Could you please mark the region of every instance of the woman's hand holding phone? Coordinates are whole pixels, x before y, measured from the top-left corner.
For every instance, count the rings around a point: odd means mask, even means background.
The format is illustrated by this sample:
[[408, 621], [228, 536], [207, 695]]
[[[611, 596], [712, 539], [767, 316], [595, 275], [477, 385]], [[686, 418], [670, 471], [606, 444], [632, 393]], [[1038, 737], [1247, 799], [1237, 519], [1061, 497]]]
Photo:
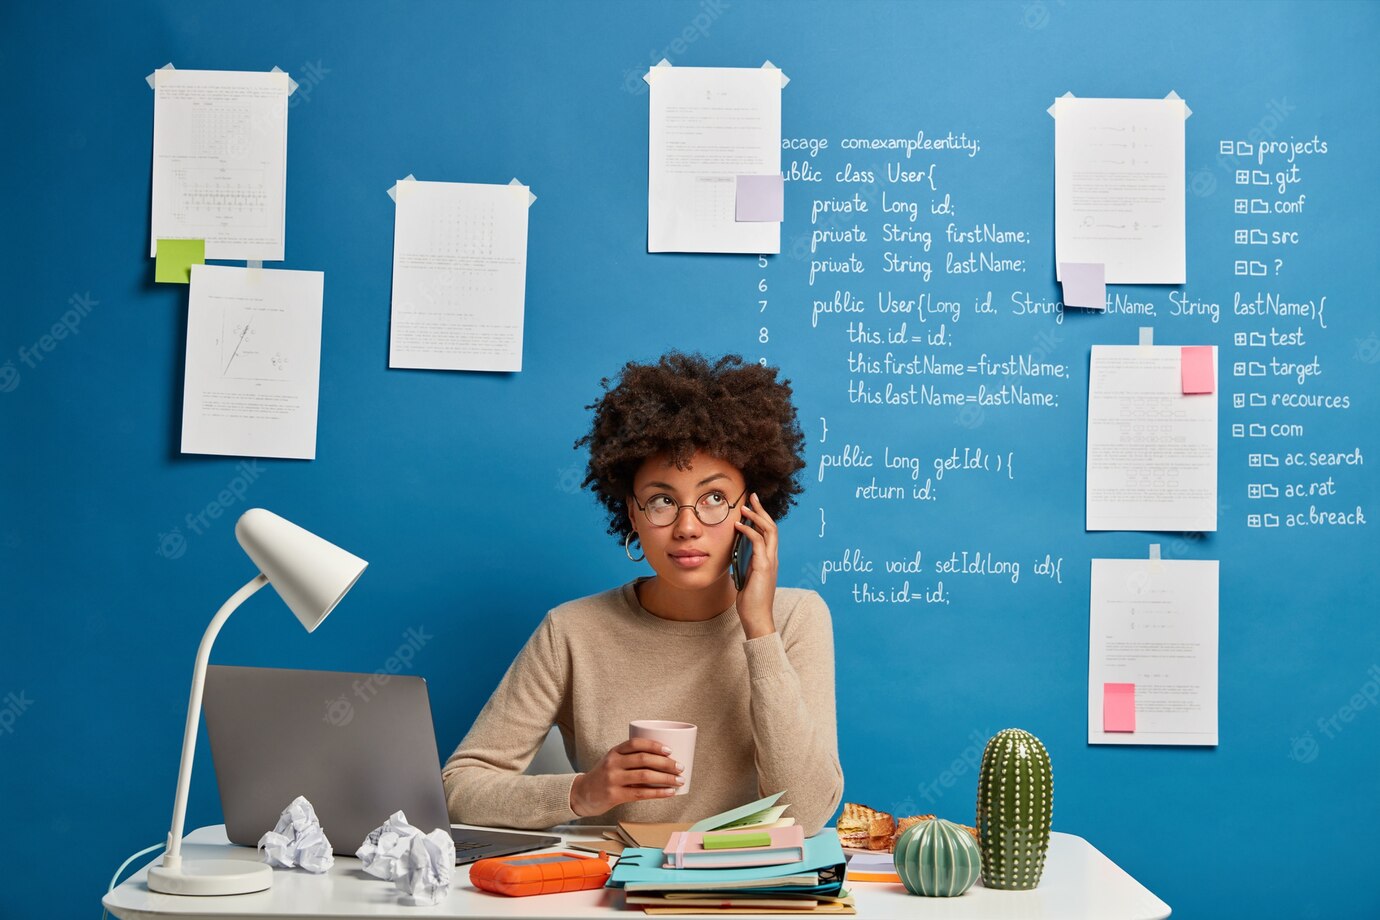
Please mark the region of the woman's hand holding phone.
[[740, 540], [748, 545], [739, 548], [741, 553], [751, 547], [750, 558], [746, 577], [738, 587], [737, 608], [747, 639], [753, 639], [775, 632], [773, 609], [778, 569], [778, 533], [776, 524], [765, 511], [756, 492], [741, 507], [743, 519], [734, 523]]

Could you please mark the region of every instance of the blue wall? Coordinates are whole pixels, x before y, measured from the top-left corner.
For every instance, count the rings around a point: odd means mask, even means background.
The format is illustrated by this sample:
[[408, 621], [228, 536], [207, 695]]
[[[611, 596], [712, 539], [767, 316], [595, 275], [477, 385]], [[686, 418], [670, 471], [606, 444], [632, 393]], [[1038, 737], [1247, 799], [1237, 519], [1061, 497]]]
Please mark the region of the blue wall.
[[[0, 9], [5, 217], [0, 224], [0, 410], [5, 448], [0, 451], [0, 710], [0, 817], [13, 840], [49, 835], [74, 856], [27, 865], [0, 893], [5, 917], [92, 913], [116, 864], [166, 834], [193, 650], [214, 608], [254, 573], [232, 538], [233, 519], [248, 506], [269, 507], [369, 559], [371, 568], [322, 630], [308, 638], [268, 591], [232, 619], [214, 650], [217, 662], [375, 671], [416, 628], [429, 637], [412, 666], [429, 680], [440, 749], [451, 750], [547, 608], [640, 574], [604, 532], [574, 450], [602, 375], [671, 347], [767, 357], [795, 381], [815, 472], [823, 415], [833, 444], [862, 443], [934, 456], [968, 446], [1018, 457], [1017, 479], [950, 476], [928, 505], [882, 510], [850, 499], [857, 478], [816, 478], [783, 529], [782, 583], [819, 587], [834, 612], [846, 799], [970, 821], [981, 741], [1006, 725], [1031, 729], [1050, 747], [1057, 779], [1055, 829], [1082, 835], [1185, 916], [1374, 917], [1380, 909], [1371, 866], [1380, 732], [1376, 527], [1250, 528], [1253, 445], [1229, 435], [1233, 421], [1304, 422], [1307, 434], [1279, 450], [1353, 450], [1380, 461], [1374, 264], [1378, 8], [1374, 4], [1212, 3], [771, 4], [706, 0], [706, 4], [77, 3]], [[1271, 322], [1171, 317], [1165, 288], [1118, 289], [1157, 304], [1156, 341], [1222, 347], [1220, 530], [1189, 537], [1083, 533], [1082, 454], [1088, 347], [1134, 341], [1137, 315], [1014, 317], [952, 323], [958, 356], [1041, 350], [1072, 368], [1054, 412], [861, 411], [848, 405], [845, 324], [810, 325], [811, 301], [836, 285], [807, 285], [810, 189], [789, 182], [782, 257], [650, 256], [645, 251], [647, 99], [640, 73], [663, 55], [682, 65], [752, 66], [770, 58], [793, 79], [783, 95], [783, 134], [834, 140], [812, 163], [830, 178], [848, 161], [884, 172], [891, 155], [840, 152], [836, 138], [967, 131], [984, 145], [979, 157], [932, 156], [965, 219], [1028, 229], [1030, 272], [1020, 277], [936, 278], [928, 290], [964, 301], [1023, 289], [1052, 301], [1052, 99], [1058, 95], [1158, 97], [1172, 88], [1188, 100], [1188, 286], [1193, 296], [1222, 303], [1268, 288], [1294, 300], [1328, 296], [1328, 327], [1308, 326], [1310, 345], [1278, 356], [1319, 360], [1324, 376], [1303, 386], [1272, 379], [1272, 392], [1349, 393], [1348, 411], [1243, 413], [1232, 410], [1234, 334]], [[152, 103], [144, 75], [170, 60], [183, 69], [288, 69], [302, 84], [290, 113], [286, 267], [326, 271], [318, 456], [312, 463], [183, 456], [178, 451], [187, 289], [154, 283], [147, 254]], [[524, 372], [512, 375], [387, 370], [392, 205], [383, 190], [408, 172], [424, 179], [529, 183], [540, 199], [531, 211]], [[1221, 559], [1221, 744], [1215, 749], [1088, 747], [1085, 715], [1089, 559], [1142, 555], [1153, 538], [1174, 558]], [[1260, 225], [1302, 233], [1266, 286], [1232, 276], [1234, 167], [1218, 158], [1219, 142], [1255, 133], [1328, 140], [1329, 154], [1302, 163], [1310, 209]], [[950, 578], [951, 605], [854, 606], [848, 576], [819, 583], [821, 564], [854, 546], [878, 557], [980, 550], [1023, 561], [1021, 581]], [[1338, 495], [1316, 504], [1380, 513], [1373, 466], [1335, 470]], [[188, 827], [221, 821], [203, 738]], [[31, 365], [20, 355], [74, 308], [78, 328]], [[1029, 573], [1044, 554], [1063, 560], [1060, 584]], [[872, 297], [888, 284], [873, 267], [854, 287]], [[239, 477], [244, 495], [196, 522]], [[879, 263], [876, 212], [860, 257]], [[757, 310], [759, 279], [772, 290], [767, 313]], [[941, 237], [946, 220], [921, 216]]]

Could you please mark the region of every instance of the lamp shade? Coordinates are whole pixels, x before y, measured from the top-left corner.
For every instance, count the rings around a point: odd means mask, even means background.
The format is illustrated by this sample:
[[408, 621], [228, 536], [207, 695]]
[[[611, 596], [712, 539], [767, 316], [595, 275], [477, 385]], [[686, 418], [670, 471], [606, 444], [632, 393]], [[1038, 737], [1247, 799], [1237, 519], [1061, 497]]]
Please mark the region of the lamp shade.
[[253, 508], [246, 511], [238, 520], [235, 531], [238, 542], [309, 633], [318, 626], [353, 585], [367, 566], [367, 562], [279, 516], [262, 508]]

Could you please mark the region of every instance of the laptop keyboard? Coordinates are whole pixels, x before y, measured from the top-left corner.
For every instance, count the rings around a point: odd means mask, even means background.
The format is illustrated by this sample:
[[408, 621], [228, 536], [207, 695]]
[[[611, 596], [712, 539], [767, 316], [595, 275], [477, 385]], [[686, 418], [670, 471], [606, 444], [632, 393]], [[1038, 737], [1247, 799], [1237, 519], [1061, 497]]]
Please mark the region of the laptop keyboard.
[[456, 865], [464, 865], [485, 857], [507, 855], [559, 845], [560, 837], [494, 832], [451, 827], [451, 831], [456, 851]]

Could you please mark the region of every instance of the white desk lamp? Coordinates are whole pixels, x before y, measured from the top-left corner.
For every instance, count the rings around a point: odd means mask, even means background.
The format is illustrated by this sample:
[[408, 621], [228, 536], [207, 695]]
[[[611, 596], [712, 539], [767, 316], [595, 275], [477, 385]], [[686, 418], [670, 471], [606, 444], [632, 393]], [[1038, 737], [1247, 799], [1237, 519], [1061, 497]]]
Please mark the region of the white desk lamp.
[[184, 895], [227, 895], [261, 891], [272, 887], [273, 869], [262, 863], [231, 859], [182, 861], [180, 850], [206, 670], [213, 641], [227, 618], [240, 604], [264, 585], [270, 582], [309, 634], [322, 622], [362, 573], [368, 563], [267, 510], [257, 508], [246, 511], [236, 523], [235, 533], [239, 542], [261, 573], [233, 594], [214, 616], [202, 638], [196, 658], [184, 736], [172, 824], [162, 862], [148, 871], [148, 886], [151, 891]]

